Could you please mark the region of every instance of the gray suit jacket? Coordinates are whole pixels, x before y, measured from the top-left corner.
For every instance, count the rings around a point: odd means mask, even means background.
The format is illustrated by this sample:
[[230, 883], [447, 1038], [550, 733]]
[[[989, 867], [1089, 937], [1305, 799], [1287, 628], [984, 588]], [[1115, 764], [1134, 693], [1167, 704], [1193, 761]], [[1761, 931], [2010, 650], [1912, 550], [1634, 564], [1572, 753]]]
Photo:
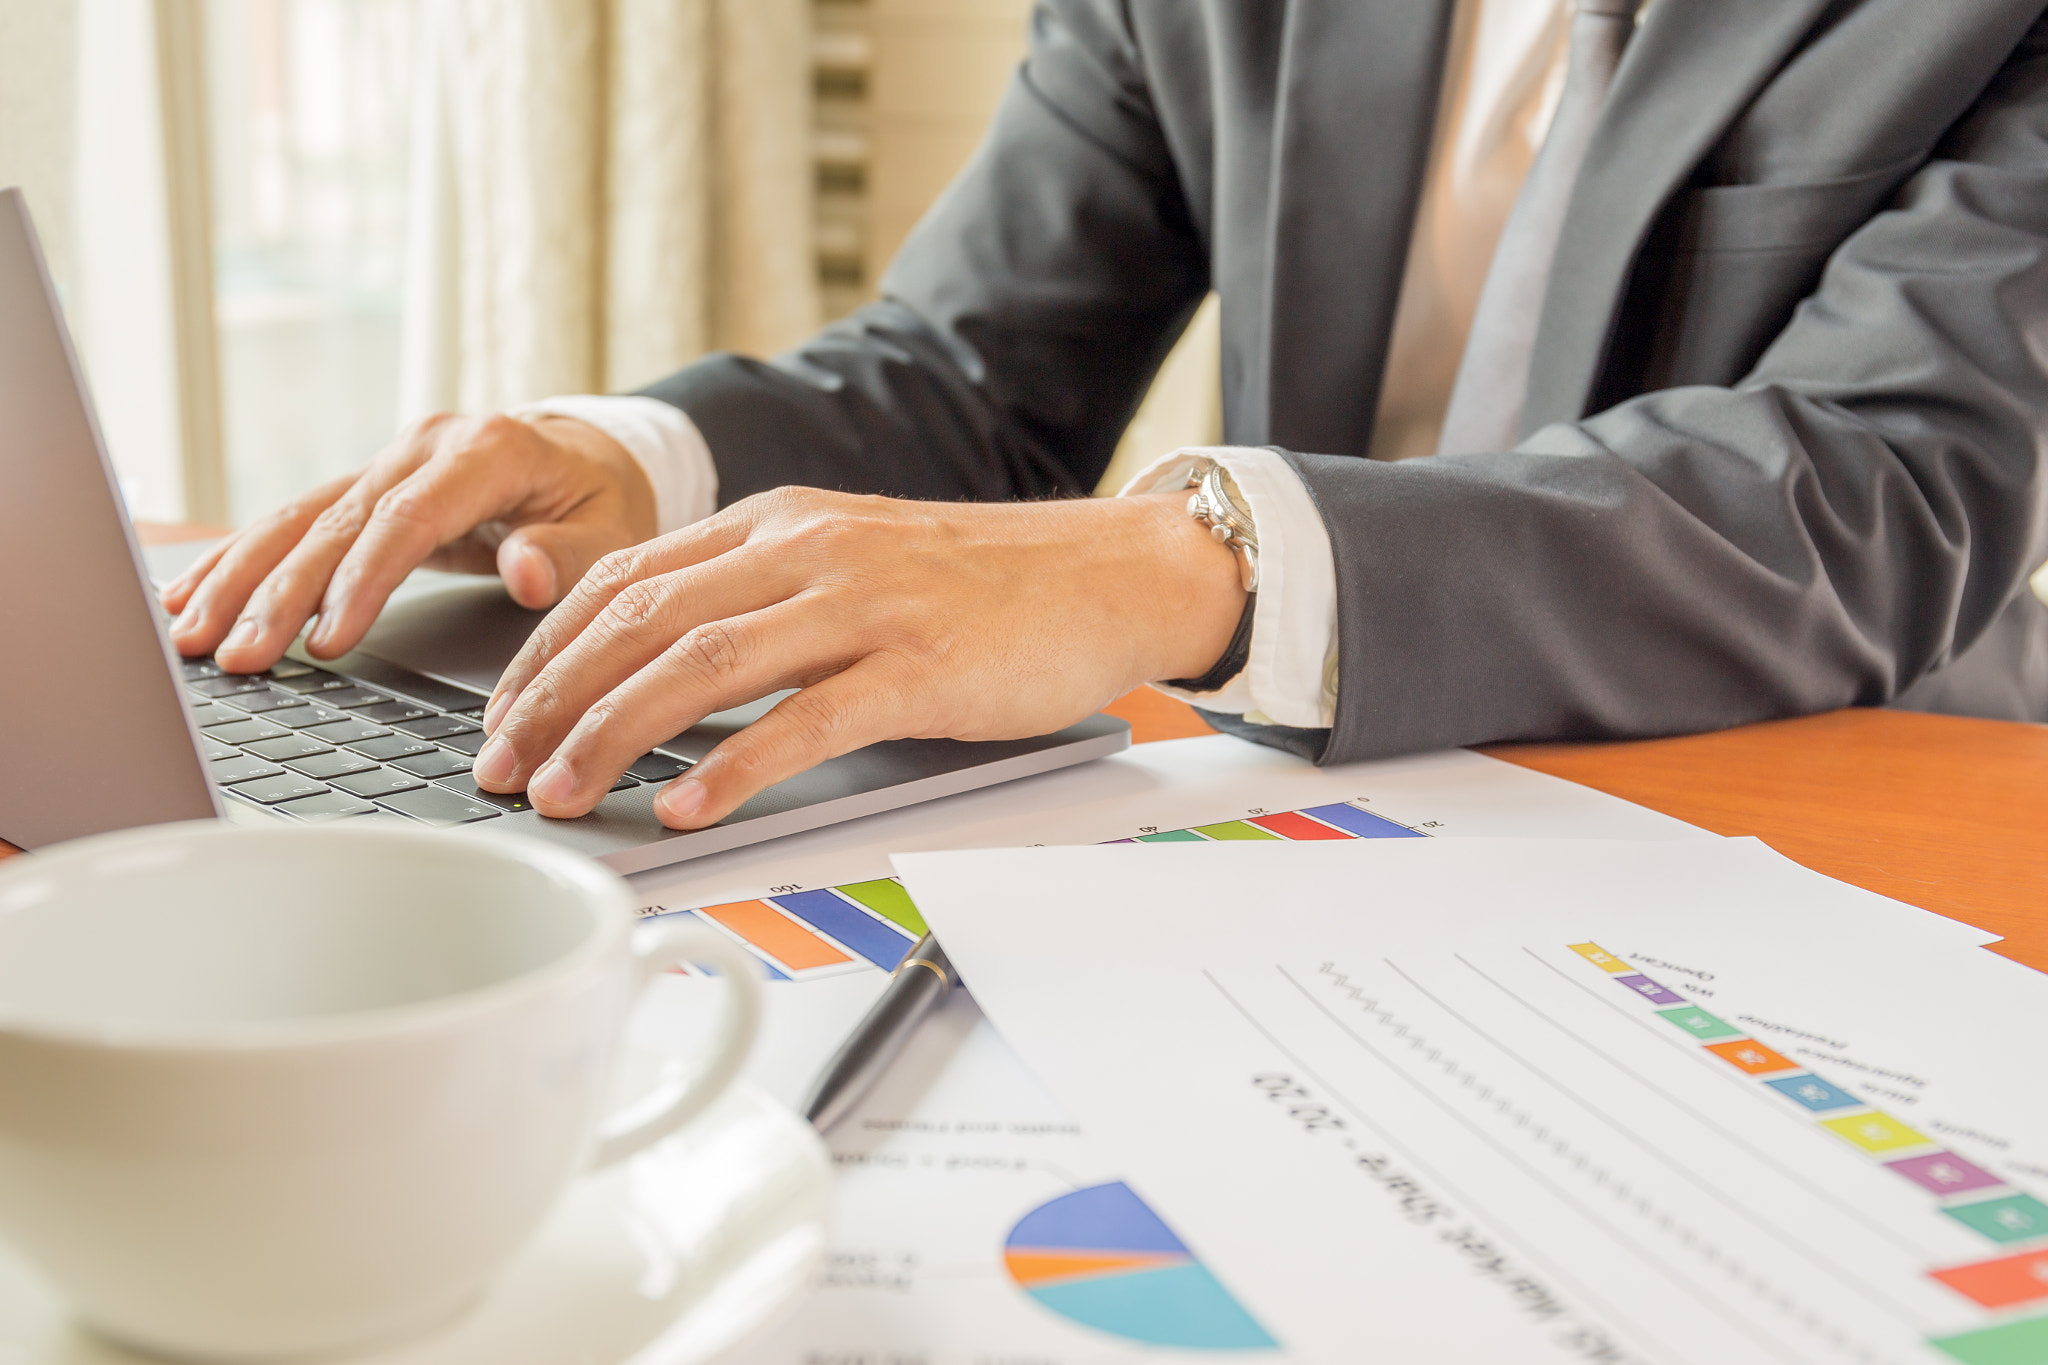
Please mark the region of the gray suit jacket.
[[1306, 482], [1332, 537], [1338, 576], [1342, 688], [1332, 731], [1264, 736], [1336, 760], [1509, 738], [1644, 735], [1698, 730], [1852, 704], [1887, 703], [2048, 720], [2048, 612], [2025, 590], [2048, 551], [2048, 0], [1655, 0], [1624, 59], [1574, 198], [1542, 321], [1524, 439], [1514, 451], [1385, 463], [1367, 449], [1441, 72], [1450, 0], [1040, 0], [1030, 53], [978, 154], [899, 253], [877, 302], [772, 363], [714, 356], [646, 390], [685, 408], [708, 436], [726, 501], [787, 482], [950, 499], [1081, 494], [1095, 483], [1156, 367], [1206, 289], [1221, 293], [1226, 438], [1280, 449]]

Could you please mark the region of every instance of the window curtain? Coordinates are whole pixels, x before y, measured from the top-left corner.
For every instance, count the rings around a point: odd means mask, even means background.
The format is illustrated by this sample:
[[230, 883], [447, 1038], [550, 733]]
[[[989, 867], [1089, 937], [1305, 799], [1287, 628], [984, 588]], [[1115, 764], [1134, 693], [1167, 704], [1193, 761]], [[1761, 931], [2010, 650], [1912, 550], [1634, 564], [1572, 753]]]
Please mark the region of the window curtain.
[[558, 393], [621, 391], [650, 381], [712, 348], [767, 354], [799, 341], [821, 321], [813, 231], [810, 0], [423, 0], [402, 340], [401, 414], [408, 419], [440, 409], [487, 410]]

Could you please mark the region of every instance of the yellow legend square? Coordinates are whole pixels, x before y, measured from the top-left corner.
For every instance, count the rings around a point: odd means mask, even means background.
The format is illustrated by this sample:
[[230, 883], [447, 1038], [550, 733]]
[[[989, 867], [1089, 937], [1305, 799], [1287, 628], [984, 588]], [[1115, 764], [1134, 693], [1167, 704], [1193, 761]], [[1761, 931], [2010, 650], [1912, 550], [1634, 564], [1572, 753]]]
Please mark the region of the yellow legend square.
[[1579, 954], [1595, 965], [1610, 973], [1634, 972], [1634, 967], [1608, 952], [1595, 943], [1588, 943], [1569, 945], [1571, 950]]
[[1869, 1152], [1880, 1153], [1928, 1144], [1930, 1140], [1888, 1115], [1875, 1111], [1858, 1115], [1822, 1120], [1822, 1125], [1853, 1144]]

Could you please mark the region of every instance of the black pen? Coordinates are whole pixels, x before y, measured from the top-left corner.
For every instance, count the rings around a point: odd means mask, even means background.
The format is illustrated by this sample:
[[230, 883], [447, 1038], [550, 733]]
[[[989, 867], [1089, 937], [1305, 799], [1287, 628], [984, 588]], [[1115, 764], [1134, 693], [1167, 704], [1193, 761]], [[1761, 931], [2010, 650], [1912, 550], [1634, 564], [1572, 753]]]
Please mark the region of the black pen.
[[920, 1023], [958, 985], [958, 978], [944, 952], [928, 932], [918, 941], [898, 965], [883, 993], [821, 1070], [802, 1106], [803, 1115], [822, 1134], [840, 1120], [870, 1089], [899, 1054]]

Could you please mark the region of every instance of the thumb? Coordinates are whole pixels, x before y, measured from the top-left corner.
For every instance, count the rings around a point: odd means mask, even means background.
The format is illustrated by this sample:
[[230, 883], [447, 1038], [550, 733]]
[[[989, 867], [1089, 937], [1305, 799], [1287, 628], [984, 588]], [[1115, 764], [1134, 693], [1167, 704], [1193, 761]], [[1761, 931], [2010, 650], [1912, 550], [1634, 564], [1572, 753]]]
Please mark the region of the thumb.
[[506, 536], [496, 553], [496, 567], [514, 601], [530, 610], [554, 606], [604, 554], [624, 547], [618, 527], [589, 521], [568, 520], [523, 526]]

